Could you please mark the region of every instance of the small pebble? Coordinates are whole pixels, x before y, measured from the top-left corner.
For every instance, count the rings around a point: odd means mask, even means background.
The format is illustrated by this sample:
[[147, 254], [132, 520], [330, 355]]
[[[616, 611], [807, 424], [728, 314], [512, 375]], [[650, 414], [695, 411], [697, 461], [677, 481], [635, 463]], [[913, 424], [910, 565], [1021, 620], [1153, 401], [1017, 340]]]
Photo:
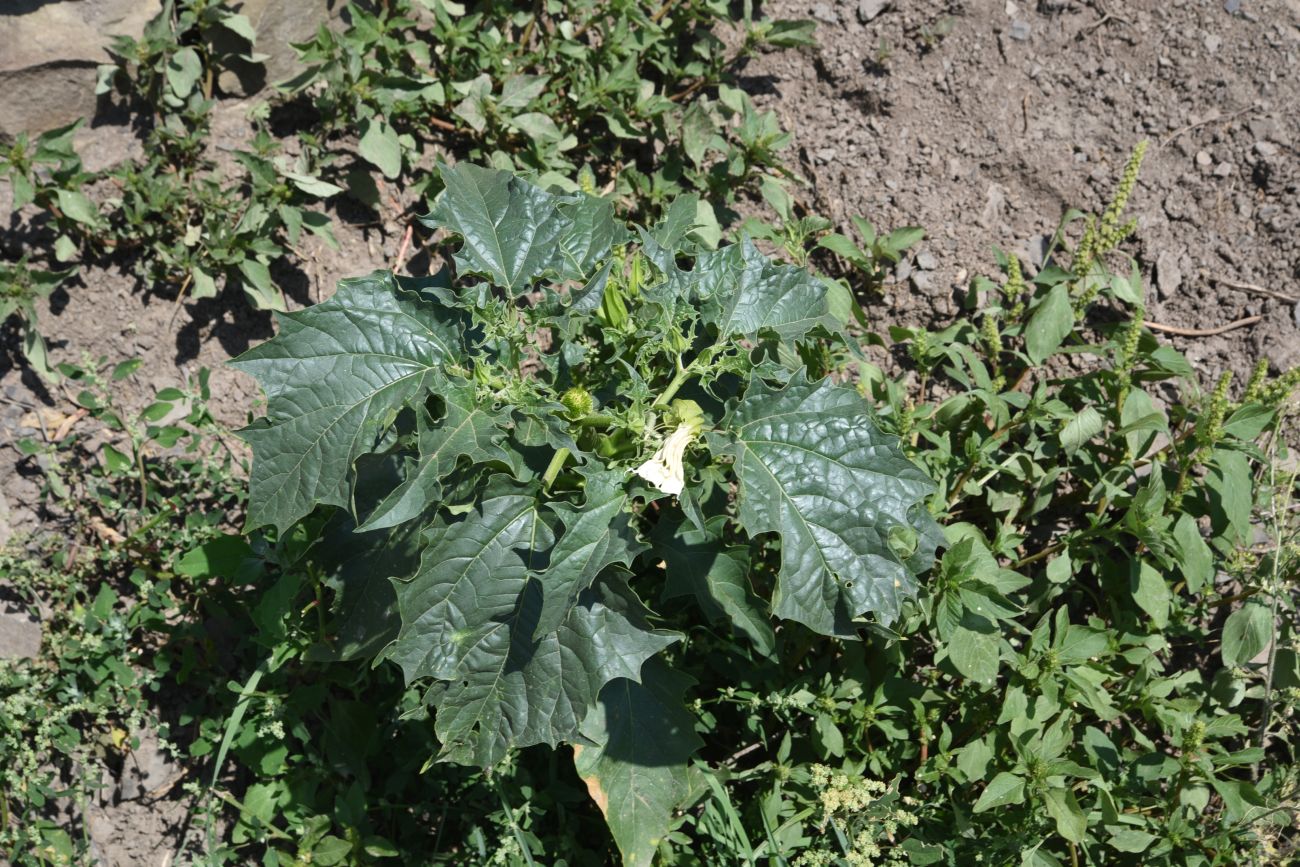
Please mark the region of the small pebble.
[[1176, 292], [1180, 286], [1183, 279], [1178, 266], [1178, 257], [1169, 251], [1164, 251], [1158, 257], [1156, 263], [1156, 280], [1157, 290], [1162, 300], [1166, 299]]
[[1018, 41], [1026, 41], [1030, 38], [1031, 32], [1031, 25], [1026, 20], [1016, 19], [1011, 24], [1009, 31], [1009, 36]]
[[1276, 145], [1270, 142], [1264, 141], [1257, 141], [1254, 146], [1256, 153], [1264, 157], [1270, 157], [1274, 156], [1278, 153], [1278, 149]]
[[857, 10], [857, 16], [860, 22], [864, 24], [868, 23], [873, 20], [885, 11], [889, 4], [886, 0], [861, 0], [858, 5]]
[[1234, 167], [1229, 162], [1222, 162], [1214, 169], [1214, 174], [1219, 177], [1227, 177], [1232, 174]]
[[1210, 34], [1205, 37], [1204, 42], [1206, 50], [1210, 53], [1216, 53], [1221, 46], [1221, 39], [1218, 35]]
[[929, 250], [924, 250], [916, 255], [916, 264], [918, 268], [928, 271], [938, 268], [938, 260]]
[[1211, 155], [1203, 150], [1196, 153], [1195, 160], [1196, 164], [1201, 167], [1209, 167], [1213, 161]]
[[839, 16], [829, 4], [825, 3], [819, 3], [813, 6], [811, 13], [813, 18], [828, 24], [834, 25], [838, 25], [840, 22]]

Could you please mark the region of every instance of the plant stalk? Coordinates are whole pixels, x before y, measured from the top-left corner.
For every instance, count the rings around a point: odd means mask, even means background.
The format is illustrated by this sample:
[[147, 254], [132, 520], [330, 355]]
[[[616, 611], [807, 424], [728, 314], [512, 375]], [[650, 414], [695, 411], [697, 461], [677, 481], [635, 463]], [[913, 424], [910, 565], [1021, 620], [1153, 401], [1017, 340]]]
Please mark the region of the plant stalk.
[[543, 486], [544, 490], [549, 490], [555, 479], [570, 455], [570, 450], [566, 447], [561, 447], [554, 454], [543, 476]]

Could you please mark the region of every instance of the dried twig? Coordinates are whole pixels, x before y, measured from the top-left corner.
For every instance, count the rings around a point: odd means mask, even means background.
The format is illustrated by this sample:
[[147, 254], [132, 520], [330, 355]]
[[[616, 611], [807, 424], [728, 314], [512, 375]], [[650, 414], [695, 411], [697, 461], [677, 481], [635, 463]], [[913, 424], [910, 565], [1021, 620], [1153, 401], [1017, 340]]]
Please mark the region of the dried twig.
[[188, 773], [188, 768], [183, 768], [171, 776], [160, 785], [146, 793], [142, 799], [145, 803], [151, 803], [165, 796], [175, 785], [186, 777]]
[[178, 290], [176, 299], [170, 316], [168, 322], [169, 329], [174, 322], [184, 300], [185, 300], [187, 291], [193, 278], [193, 271], [191, 270], [186, 276]]
[[724, 760], [723, 764], [727, 765], [731, 765], [738, 761], [739, 759], [763, 746], [762, 742], [755, 742], [743, 748]]
[[1183, 134], [1199, 127], [1215, 123], [1229, 121], [1255, 110], [1253, 105], [1227, 115], [1217, 115], [1182, 127], [1170, 134], [1160, 142], [1159, 147], [1163, 148]]
[[651, 21], [658, 24], [667, 14], [675, 4], [677, 0], [666, 0], [663, 4], [651, 17]]
[[56, 443], [62, 441], [70, 432], [75, 423], [89, 414], [89, 410], [83, 407], [78, 409], [73, 413], [65, 418], [49, 441]]
[[106, 543], [111, 544], [118, 545], [126, 541], [126, 537], [120, 533], [117, 529], [107, 525], [102, 519], [97, 516], [90, 516], [88, 523], [89, 527], [100, 540]]
[[403, 265], [408, 248], [412, 239], [413, 229], [413, 225], [408, 223], [406, 228], [396, 257], [391, 270], [396, 275]]
[[1300, 303], [1300, 297], [1292, 296], [1269, 289], [1258, 285], [1215, 276], [1210, 276], [1212, 281], [1241, 291], [1264, 296], [1291, 303]]
[[1152, 330], [1164, 332], [1187, 337], [1205, 337], [1219, 335], [1240, 328], [1250, 326], [1262, 321], [1263, 317], [1258, 315], [1243, 318], [1219, 327], [1208, 329], [1193, 329], [1167, 325], [1145, 320], [1144, 325]]

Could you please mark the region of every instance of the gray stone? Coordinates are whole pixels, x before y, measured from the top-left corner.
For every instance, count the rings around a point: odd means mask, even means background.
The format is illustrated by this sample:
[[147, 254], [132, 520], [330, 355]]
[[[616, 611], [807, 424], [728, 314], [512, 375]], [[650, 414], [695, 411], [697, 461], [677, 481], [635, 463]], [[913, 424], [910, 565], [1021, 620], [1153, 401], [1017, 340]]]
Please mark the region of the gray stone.
[[1218, 51], [1221, 46], [1222, 42], [1221, 38], [1218, 35], [1210, 34], [1205, 37], [1204, 43], [1207, 51], [1212, 54]]
[[916, 264], [918, 268], [927, 271], [935, 270], [938, 266], [938, 260], [929, 250], [923, 250], [916, 255]]
[[1179, 268], [1177, 255], [1167, 250], [1159, 254], [1156, 264], [1156, 281], [1158, 294], [1162, 299], [1166, 299], [1175, 293], [1181, 285], [1183, 278]]
[[1007, 190], [999, 184], [994, 183], [989, 185], [986, 194], [986, 203], [981, 212], [980, 221], [985, 228], [995, 228], [1002, 220], [1004, 216], [1007, 202]]
[[1048, 253], [1052, 246], [1053, 235], [1039, 234], [1028, 239], [1027, 246], [1028, 259], [1038, 270], [1048, 265]]
[[40, 621], [30, 617], [24, 612], [15, 612], [0, 610], [0, 659], [32, 659], [40, 654], [42, 634]]
[[12, 536], [12, 530], [9, 506], [7, 500], [2, 492], [0, 492], [0, 548], [2, 550]]
[[7, 95], [0, 99], [0, 139], [11, 139], [21, 132], [35, 133], [54, 128], [94, 114], [97, 102], [94, 92], [97, 65], [110, 61], [106, 48], [114, 35], [140, 36], [144, 26], [160, 9], [159, 0], [58, 0], [51, 2], [0, 3], [0, 94]]
[[124, 763], [119, 784], [120, 797], [124, 800], [132, 800], [147, 796], [167, 783], [177, 771], [177, 766], [163, 750], [155, 732], [146, 730], [139, 735], [139, 746], [132, 750]]
[[1008, 33], [1011, 38], [1020, 41], [1026, 41], [1030, 38], [1032, 30], [1030, 23], [1022, 19], [1017, 19], [1012, 21]]
[[833, 25], [838, 25], [840, 22], [839, 16], [829, 4], [825, 3], [818, 3], [813, 6], [811, 13], [813, 18], [822, 22]]
[[1213, 159], [1209, 153], [1201, 149], [1195, 156], [1195, 161], [1198, 166], [1203, 168], [1208, 167], [1212, 164]]
[[341, 12], [342, 0], [243, 0], [238, 10], [248, 18], [256, 33], [255, 53], [266, 56], [260, 64], [231, 63], [231, 68], [219, 76], [218, 85], [224, 93], [251, 95], [266, 85], [282, 82], [301, 72], [303, 67], [290, 43], [301, 43], [311, 39], [322, 24], [330, 24], [336, 21]]
[[1220, 163], [1214, 170], [1215, 175], [1222, 178], [1230, 176], [1234, 169], [1233, 165], [1225, 161]]
[[857, 18], [864, 24], [868, 23], [873, 20], [885, 11], [890, 5], [888, 0], [860, 0], [857, 7]]
[[1247, 125], [1251, 135], [1260, 140], [1266, 140], [1285, 144], [1289, 139], [1276, 120], [1270, 117], [1251, 119]]

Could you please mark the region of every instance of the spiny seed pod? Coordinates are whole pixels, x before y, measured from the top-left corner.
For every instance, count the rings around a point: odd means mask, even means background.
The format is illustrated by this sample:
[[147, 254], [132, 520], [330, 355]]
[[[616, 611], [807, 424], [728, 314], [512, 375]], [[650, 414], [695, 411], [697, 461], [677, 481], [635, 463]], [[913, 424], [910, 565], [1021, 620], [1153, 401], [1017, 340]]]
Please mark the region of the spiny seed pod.
[[561, 402], [565, 407], [570, 417], [576, 419], [583, 418], [590, 414], [595, 406], [592, 395], [584, 388], [575, 386], [567, 390], [561, 397]]

